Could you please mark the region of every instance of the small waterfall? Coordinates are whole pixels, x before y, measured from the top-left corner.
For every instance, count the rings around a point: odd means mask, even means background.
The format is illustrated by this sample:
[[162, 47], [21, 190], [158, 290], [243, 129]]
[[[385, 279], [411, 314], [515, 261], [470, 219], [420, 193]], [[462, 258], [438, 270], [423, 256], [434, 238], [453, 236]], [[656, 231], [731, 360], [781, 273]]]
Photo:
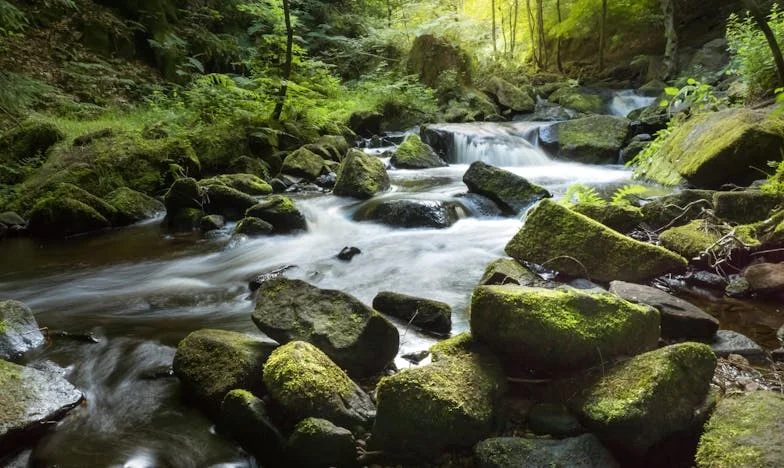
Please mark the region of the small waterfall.
[[634, 90], [623, 90], [623, 91], [614, 92], [612, 100], [609, 105], [609, 110], [612, 115], [626, 117], [633, 111], [642, 108], [650, 106], [656, 99], [656, 98], [637, 95]]

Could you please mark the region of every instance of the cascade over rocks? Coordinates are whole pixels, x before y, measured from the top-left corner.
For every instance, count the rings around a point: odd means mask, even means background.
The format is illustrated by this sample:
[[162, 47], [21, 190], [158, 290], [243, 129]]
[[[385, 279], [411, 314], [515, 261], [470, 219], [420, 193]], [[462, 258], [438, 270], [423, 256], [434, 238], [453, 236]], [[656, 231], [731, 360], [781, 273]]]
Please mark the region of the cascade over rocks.
[[536, 185], [517, 175], [505, 170], [491, 166], [481, 161], [473, 162], [463, 177], [463, 181], [467, 186], [469, 191], [489, 198], [494, 202], [508, 215], [515, 215], [537, 201], [552, 196], [545, 188]]
[[383, 163], [378, 159], [359, 150], [350, 149], [337, 174], [337, 180], [333, 191], [334, 195], [351, 197], [361, 199], [369, 199], [378, 193], [389, 189], [390, 183], [389, 177]]
[[549, 151], [561, 158], [584, 163], [605, 164], [614, 164], [618, 162], [620, 153], [630, 136], [631, 128], [631, 122], [626, 118], [602, 115], [597, 115], [557, 123], [540, 129], [540, 143]]
[[43, 344], [45, 340], [31, 310], [24, 304], [17, 301], [0, 301], [0, 359], [12, 359]]

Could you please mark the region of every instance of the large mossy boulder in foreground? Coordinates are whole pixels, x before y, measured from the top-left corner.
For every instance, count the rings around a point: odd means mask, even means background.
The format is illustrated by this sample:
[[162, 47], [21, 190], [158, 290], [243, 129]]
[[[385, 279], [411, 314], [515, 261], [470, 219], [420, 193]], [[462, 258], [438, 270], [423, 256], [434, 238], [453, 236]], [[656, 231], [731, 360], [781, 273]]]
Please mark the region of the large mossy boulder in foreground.
[[550, 200], [544, 200], [530, 211], [522, 228], [506, 246], [505, 252], [518, 261], [535, 263], [571, 276], [582, 277], [605, 282], [616, 280], [639, 282], [668, 273], [685, 269], [687, 262], [684, 258], [661, 247], [640, 242], [623, 235], [585, 216], [570, 210]]
[[109, 227], [111, 222], [93, 208], [83, 202], [70, 198], [45, 198], [37, 203], [29, 213], [29, 231], [34, 237], [53, 238], [60, 238], [94, 231]]
[[548, 372], [556, 372], [578, 369], [620, 356], [632, 356], [655, 348], [659, 338], [659, 313], [650, 307], [633, 304], [608, 293], [586, 293], [572, 288], [556, 289], [532, 288], [513, 286], [480, 286], [473, 293], [470, 314], [471, 331], [475, 339], [487, 345], [507, 363], [518, 367]]
[[585, 389], [571, 404], [583, 424], [604, 442], [621, 452], [633, 455], [643, 455], [653, 446], [671, 435], [698, 427], [705, 415], [695, 414], [704, 405], [717, 362], [716, 358], [708, 345], [689, 342], [666, 347], [637, 356], [608, 370], [594, 383]]
[[32, 312], [26, 305], [17, 301], [0, 301], [0, 359], [12, 359], [43, 344], [44, 338]]
[[103, 198], [118, 211], [115, 219], [117, 225], [126, 225], [131, 224], [152, 218], [165, 210], [164, 205], [159, 201], [149, 196], [125, 187], [114, 190]]
[[308, 229], [305, 217], [297, 208], [293, 201], [288, 197], [281, 195], [274, 195], [264, 199], [250, 208], [245, 212], [245, 216], [258, 218], [272, 225], [275, 233], [284, 234]]
[[216, 415], [226, 394], [234, 389], [260, 390], [262, 381], [261, 374], [264, 363], [277, 345], [251, 335], [223, 330], [203, 329], [192, 333], [180, 342], [175, 355], [173, 367], [182, 384], [185, 395], [203, 407], [212, 415]]
[[631, 122], [626, 118], [602, 115], [597, 115], [557, 123], [540, 129], [540, 140], [544, 147], [560, 158], [586, 163], [601, 164], [614, 164], [618, 162], [620, 152], [624, 147], [630, 135], [631, 129]]
[[463, 85], [470, 85], [472, 80], [473, 62], [470, 55], [455, 45], [442, 38], [427, 34], [416, 37], [408, 57], [407, 66], [408, 73], [418, 75], [421, 82], [433, 88], [438, 86], [441, 74], [448, 71], [454, 72], [459, 82]]
[[399, 169], [426, 169], [439, 167], [443, 167], [447, 165], [435, 152], [430, 146], [425, 143], [415, 134], [411, 134], [395, 150], [390, 162], [395, 167]]
[[553, 196], [546, 189], [530, 182], [514, 173], [477, 161], [472, 164], [464, 175], [463, 180], [470, 192], [484, 196], [496, 203], [503, 212], [509, 215], [516, 215], [537, 201]]
[[284, 278], [276, 278], [264, 282], [257, 292], [255, 309], [251, 318], [263, 332], [280, 343], [295, 341], [307, 341], [321, 350], [339, 365], [353, 375], [366, 376], [380, 372], [390, 363], [397, 353], [399, 345], [399, 335], [397, 329], [384, 317], [352, 296], [340, 291], [320, 289], [303, 281]]
[[642, 166], [638, 171], [639, 175], [665, 185], [677, 185], [686, 180], [690, 185], [701, 188], [717, 188], [730, 182], [743, 187], [759, 178], [758, 168], [766, 167], [769, 160], [781, 159], [780, 150], [784, 142], [784, 118], [768, 111], [747, 109], [733, 109], [697, 115], [675, 129], [648, 167]]
[[300, 341], [293, 341], [275, 350], [269, 358], [263, 369], [263, 380], [270, 395], [294, 420], [312, 417], [322, 418], [341, 426], [353, 429], [360, 427], [368, 428], [375, 416], [375, 407], [368, 395], [353, 382], [343, 370], [330, 360], [328, 356], [311, 344]]
[[701, 468], [760, 467], [767, 467], [771, 468], [784, 466], [784, 396], [778, 393], [767, 391], [757, 391], [748, 394], [728, 396], [720, 401], [710, 419], [700, 440], [696, 457], [696, 465]]
[[595, 436], [587, 434], [582, 436], [560, 440], [541, 439], [514, 437], [501, 437], [484, 440], [475, 446], [474, 451], [478, 468], [538, 468], [542, 467], [557, 468], [614, 468], [620, 466], [609, 451], [605, 448]]
[[536, 103], [532, 97], [516, 86], [501, 78], [497, 77], [493, 77], [485, 84], [484, 91], [494, 99], [502, 109], [517, 113], [530, 113], [534, 111], [536, 107]]
[[343, 161], [337, 175], [337, 180], [333, 191], [334, 195], [351, 197], [361, 199], [369, 199], [378, 193], [389, 189], [390, 185], [389, 177], [383, 163], [377, 158], [355, 149], [351, 149]]
[[62, 417], [79, 404], [83, 398], [82, 394], [64, 378], [54, 373], [41, 371], [0, 360], [0, 456], [19, 447], [32, 436], [37, 435]]

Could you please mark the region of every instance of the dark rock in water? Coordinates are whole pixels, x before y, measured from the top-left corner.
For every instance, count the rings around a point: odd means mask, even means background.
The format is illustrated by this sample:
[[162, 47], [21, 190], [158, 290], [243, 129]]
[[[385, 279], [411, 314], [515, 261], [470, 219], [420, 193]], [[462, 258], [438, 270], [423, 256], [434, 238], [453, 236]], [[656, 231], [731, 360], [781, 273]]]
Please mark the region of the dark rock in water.
[[389, 189], [390, 185], [389, 177], [383, 163], [377, 158], [369, 155], [359, 150], [351, 149], [343, 162], [337, 174], [337, 178], [334, 190], [334, 195], [365, 199], [369, 199], [378, 193]]
[[297, 466], [308, 468], [339, 467], [349, 467], [357, 465], [357, 451], [356, 442], [352, 433], [347, 429], [339, 427], [324, 419], [308, 418], [298, 423], [288, 440], [287, 451], [289, 458], [295, 462]]
[[404, 359], [414, 364], [418, 364], [430, 355], [430, 352], [426, 350], [416, 352], [408, 353], [401, 356]]
[[771, 352], [771, 359], [775, 362], [784, 362], [784, 347], [781, 347]]
[[784, 205], [784, 196], [777, 194], [766, 193], [761, 191], [751, 190], [744, 191], [724, 192], [715, 192], [713, 201], [715, 208], [715, 215], [724, 220], [740, 224], [748, 224], [768, 219], [774, 211]]
[[560, 158], [586, 163], [603, 164], [614, 164], [618, 162], [620, 153], [629, 138], [631, 127], [631, 122], [625, 118], [602, 115], [597, 115], [557, 123], [540, 129], [540, 144]]
[[31, 437], [38, 435], [53, 423], [63, 417], [83, 400], [83, 395], [64, 378], [54, 373], [41, 371], [0, 360], [0, 422], [0, 456], [15, 449]]
[[534, 433], [540, 435], [550, 435], [558, 438], [565, 437], [572, 437], [586, 432], [586, 429], [582, 426], [574, 415], [564, 406], [559, 404], [545, 403], [541, 403], [534, 406], [531, 410], [528, 416], [528, 428]]
[[337, 179], [337, 175], [333, 171], [328, 173], [320, 176], [315, 180], [315, 184], [323, 188], [329, 189], [333, 189], [336, 183]]
[[770, 263], [753, 264], [746, 268], [742, 273], [743, 278], [747, 281], [751, 292], [757, 293], [763, 295], [773, 295], [784, 292], [784, 263], [774, 264]]
[[719, 328], [719, 321], [699, 308], [685, 301], [653, 287], [613, 280], [610, 284], [610, 291], [628, 301], [652, 306], [660, 312], [661, 318], [661, 333], [663, 338], [672, 339], [681, 339], [710, 340]]
[[752, 363], [761, 363], [765, 361], [767, 357], [765, 351], [755, 342], [743, 334], [729, 330], [719, 330], [716, 334], [711, 344], [711, 348], [717, 356], [725, 358], [731, 354], [734, 354], [742, 356]]
[[495, 202], [481, 195], [472, 193], [465, 193], [456, 195], [462, 205], [466, 207], [467, 211], [473, 216], [490, 217], [500, 217], [504, 215], [504, 213]]
[[438, 333], [447, 334], [451, 331], [451, 306], [442, 302], [405, 295], [392, 292], [380, 292], [373, 300], [373, 308], [385, 314], [395, 317], [424, 329]]
[[514, 215], [527, 208], [532, 204], [544, 198], [549, 198], [553, 196], [544, 188], [529, 182], [523, 178], [503, 169], [494, 167], [480, 161], [473, 162], [463, 177], [463, 181], [471, 192], [479, 194], [491, 199], [507, 214]]
[[684, 279], [687, 284], [694, 286], [710, 289], [723, 291], [727, 286], [727, 280], [720, 275], [711, 272], [703, 271], [697, 271], [687, 275]]
[[284, 181], [279, 178], [275, 178], [270, 181], [270, 184], [273, 189], [274, 193], [282, 193], [286, 191], [288, 187], [288, 184]]
[[460, 206], [455, 203], [433, 200], [405, 199], [394, 199], [378, 202], [372, 201], [355, 213], [355, 220], [366, 220], [377, 221], [394, 227], [411, 228], [432, 228], [443, 229], [449, 227], [459, 220], [458, 210]]
[[195, 179], [189, 178], [183, 178], [175, 181], [170, 188], [164, 197], [164, 203], [167, 213], [165, 222], [169, 227], [178, 231], [190, 231], [196, 227], [201, 219], [204, 215], [202, 206], [204, 192]]
[[725, 289], [725, 292], [728, 297], [735, 298], [743, 298], [748, 297], [751, 293], [751, 288], [749, 282], [742, 276], [738, 275], [730, 276], [729, 281]]
[[25, 304], [17, 301], [10, 300], [8, 301], [0, 301], [0, 359], [12, 359], [43, 344], [44, 338], [32, 312]]
[[357, 255], [361, 254], [363, 252], [359, 248], [355, 247], [347, 247], [349, 246], [343, 248], [337, 256], [338, 259], [342, 261], [349, 262]]
[[72, 198], [61, 198], [47, 198], [40, 201], [34, 206], [30, 213], [29, 230], [34, 237], [51, 238], [60, 238], [99, 230], [110, 226], [110, 221], [95, 209], [82, 201]]
[[165, 211], [164, 205], [156, 199], [142, 193], [124, 187], [113, 191], [105, 197], [105, 201], [117, 209], [117, 214], [113, 223], [119, 226], [131, 224], [152, 218]]
[[349, 378], [347, 374], [316, 347], [308, 343], [300, 341], [293, 341], [277, 349], [269, 358], [263, 369], [263, 381], [271, 397], [295, 420], [311, 417], [322, 418], [341, 426], [354, 429], [358, 427], [367, 428], [371, 425], [376, 414], [376, 410], [369, 396]]
[[486, 268], [482, 278], [479, 283], [481, 285], [498, 285], [511, 284], [523, 286], [543, 286], [546, 282], [533, 272], [513, 259], [507, 258], [501, 258], [489, 264]]
[[244, 217], [235, 227], [232, 234], [243, 234], [252, 237], [268, 235], [273, 233], [274, 229], [272, 225], [258, 218], [252, 217]]
[[258, 218], [270, 224], [274, 227], [274, 232], [280, 234], [295, 232], [307, 229], [307, 223], [303, 214], [297, 209], [295, 204], [290, 198], [280, 195], [273, 195], [252, 206], [246, 211], [245, 216]]
[[217, 185], [202, 185], [204, 201], [203, 208], [207, 214], [218, 214], [223, 216], [230, 221], [234, 221], [242, 219], [247, 210], [257, 204], [257, 200], [252, 196], [230, 187], [216, 184]]
[[404, 142], [396, 148], [390, 162], [395, 167], [399, 169], [426, 169], [447, 166], [438, 156], [430, 146], [425, 143], [416, 135], [413, 134], [408, 136]]
[[225, 220], [222, 216], [218, 215], [208, 215], [200, 219], [199, 225], [199, 229], [204, 233], [211, 231], [218, 230], [225, 226]]
[[219, 427], [263, 463], [279, 463], [283, 453], [284, 439], [267, 414], [265, 403], [248, 391], [237, 389], [229, 392], [225, 397], [221, 405]]
[[605, 449], [595, 436], [587, 434], [582, 436], [563, 440], [534, 439], [514, 437], [507, 437], [487, 439], [476, 445], [474, 452], [479, 468], [530, 468], [553, 467], [586, 468], [614, 468], [620, 466], [609, 451]]
[[330, 358], [352, 375], [363, 376], [373, 375], [384, 369], [397, 353], [399, 345], [398, 330], [385, 318], [353, 297], [340, 291], [320, 289], [303, 281], [277, 278], [263, 283], [257, 293], [255, 310], [252, 315], [253, 322], [266, 334], [280, 343], [300, 340], [310, 342], [327, 354]]
[[263, 283], [272, 279], [278, 278], [282, 276], [286, 271], [293, 268], [298, 268], [294, 265], [287, 265], [282, 267], [266, 272], [260, 274], [256, 276], [256, 277], [249, 281], [249, 288], [251, 292], [255, 292]]

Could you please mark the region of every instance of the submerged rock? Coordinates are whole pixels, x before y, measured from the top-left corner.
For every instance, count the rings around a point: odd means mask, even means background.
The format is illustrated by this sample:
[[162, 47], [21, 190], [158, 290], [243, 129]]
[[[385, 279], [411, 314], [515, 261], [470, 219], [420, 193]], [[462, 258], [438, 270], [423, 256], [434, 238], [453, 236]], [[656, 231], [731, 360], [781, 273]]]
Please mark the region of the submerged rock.
[[393, 166], [399, 169], [425, 169], [443, 167], [447, 165], [434, 151], [430, 146], [425, 143], [416, 135], [413, 134], [408, 136], [404, 142], [395, 149], [390, 161]]
[[44, 338], [32, 312], [26, 305], [17, 301], [0, 301], [0, 359], [12, 359], [43, 344]]
[[220, 429], [227, 433], [263, 463], [279, 463], [283, 453], [284, 439], [269, 417], [264, 402], [246, 390], [237, 389], [227, 393], [221, 404], [220, 415]]
[[517, 175], [503, 169], [494, 167], [480, 161], [473, 162], [463, 177], [463, 181], [467, 186], [469, 191], [489, 198], [493, 201], [508, 215], [515, 215], [537, 201], [553, 196], [544, 188], [536, 185]]
[[459, 220], [458, 210], [461, 206], [453, 202], [447, 202], [435, 200], [405, 199], [393, 199], [379, 202], [372, 201], [356, 213], [355, 219], [377, 221], [394, 227], [411, 228], [429, 228], [444, 229], [450, 227]]
[[390, 292], [380, 292], [373, 300], [373, 308], [387, 315], [395, 317], [424, 329], [438, 333], [447, 334], [451, 331], [451, 306], [442, 302]]
[[113, 191], [103, 198], [118, 211], [115, 218], [116, 224], [121, 226], [135, 223], [152, 218], [165, 211], [164, 205], [156, 199], [142, 193], [124, 187]]
[[614, 468], [620, 466], [609, 452], [594, 435], [587, 434], [582, 436], [560, 440], [539, 439], [515, 437], [503, 437], [484, 440], [475, 446], [474, 452], [479, 468], [538, 468], [542, 467], [585, 468]]
[[629, 138], [631, 127], [631, 122], [625, 118], [602, 115], [598, 115], [556, 123], [550, 126], [540, 129], [540, 140], [543, 145], [559, 157], [584, 163], [605, 164], [614, 164], [618, 162], [620, 153]]
[[368, 199], [379, 193], [390, 188], [390, 180], [383, 163], [379, 159], [352, 148], [345, 158], [337, 174], [337, 180], [333, 191], [334, 195], [351, 197], [361, 199]]
[[336, 257], [340, 260], [345, 262], [349, 262], [357, 255], [361, 254], [363, 252], [359, 248], [355, 247], [347, 247], [342, 248]]
[[275, 233], [284, 234], [308, 229], [304, 215], [297, 208], [293, 201], [289, 198], [282, 195], [273, 195], [252, 206], [245, 212], [245, 216], [258, 218], [272, 225]]
[[349, 430], [339, 427], [324, 419], [312, 418], [306, 418], [297, 424], [288, 440], [287, 449], [289, 456], [298, 466], [308, 468], [339, 467], [349, 467], [357, 465], [357, 450], [355, 438]]

